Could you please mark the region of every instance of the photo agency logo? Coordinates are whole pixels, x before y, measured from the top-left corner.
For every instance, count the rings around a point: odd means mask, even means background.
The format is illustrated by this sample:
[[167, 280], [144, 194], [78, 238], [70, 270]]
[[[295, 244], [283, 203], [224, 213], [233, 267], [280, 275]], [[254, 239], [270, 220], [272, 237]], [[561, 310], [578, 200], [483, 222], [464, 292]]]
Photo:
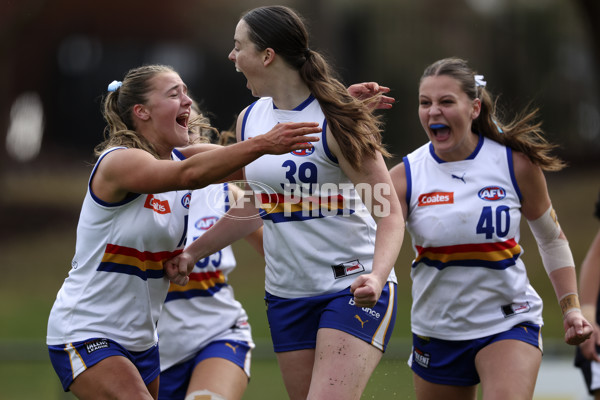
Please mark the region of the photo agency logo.
[[208, 198], [211, 209], [217, 215], [229, 218], [240, 219], [264, 218], [279, 222], [338, 216], [358, 215], [363, 216], [369, 215], [371, 210], [373, 217], [384, 217], [390, 214], [390, 205], [388, 197], [391, 193], [390, 185], [381, 183], [376, 185], [362, 184], [355, 185], [348, 183], [337, 184], [333, 183], [317, 184], [281, 184], [279, 191], [263, 182], [245, 180], [227, 182], [229, 186], [236, 185], [240, 190], [233, 191], [231, 187], [225, 195], [220, 184], [209, 188]]

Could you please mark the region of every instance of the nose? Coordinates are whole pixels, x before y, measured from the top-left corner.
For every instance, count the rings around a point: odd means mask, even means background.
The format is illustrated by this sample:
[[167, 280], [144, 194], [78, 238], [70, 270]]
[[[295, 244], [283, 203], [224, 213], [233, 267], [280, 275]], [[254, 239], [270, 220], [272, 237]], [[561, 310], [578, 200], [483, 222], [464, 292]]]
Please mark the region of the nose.
[[438, 105], [434, 104], [432, 104], [429, 108], [429, 115], [437, 115], [441, 114], [440, 108]]
[[227, 58], [233, 62], [235, 62], [235, 57], [234, 50], [232, 49], [229, 54]]
[[194, 101], [190, 98], [188, 94], [184, 94], [182, 103], [183, 103], [184, 107], [185, 106], [191, 105], [193, 102]]

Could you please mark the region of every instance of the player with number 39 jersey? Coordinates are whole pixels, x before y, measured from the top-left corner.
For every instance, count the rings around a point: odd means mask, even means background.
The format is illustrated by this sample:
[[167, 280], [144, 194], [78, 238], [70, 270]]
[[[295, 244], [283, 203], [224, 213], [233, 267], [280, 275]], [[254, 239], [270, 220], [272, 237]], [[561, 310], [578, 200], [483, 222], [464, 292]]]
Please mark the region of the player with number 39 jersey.
[[[260, 204], [263, 222], [266, 269], [266, 291], [274, 295], [287, 298], [302, 297], [339, 291], [349, 286], [356, 274], [371, 270], [373, 260], [376, 225], [352, 183], [340, 168], [335, 158], [328, 149], [325, 133], [327, 129], [325, 118], [316, 99], [312, 96], [293, 110], [280, 110], [275, 107], [271, 98], [262, 98], [251, 105], [246, 112], [242, 132], [242, 140], [248, 140], [280, 122], [313, 121], [322, 123], [324, 132], [321, 141], [313, 143], [313, 149], [276, 156], [264, 156], [245, 167], [246, 177], [255, 193]], [[396, 277], [393, 270], [388, 279], [396, 284]]]
[[[243, 171], [252, 190], [254, 203], [230, 210], [212, 229], [185, 249], [183, 253], [166, 263], [167, 271], [189, 272], [195, 262], [262, 225], [266, 270], [266, 292], [267, 316], [274, 348], [287, 392], [290, 399], [323, 398], [359, 398], [389, 341], [395, 320], [396, 286], [393, 267], [400, 249], [404, 231], [402, 212], [384, 160], [389, 154], [381, 143], [382, 123], [373, 109], [391, 100], [381, 94], [390, 90], [373, 82], [346, 87], [335, 77], [324, 58], [308, 46], [308, 33], [299, 14], [286, 6], [265, 6], [250, 10], [239, 20], [234, 33], [234, 46], [228, 57], [247, 80], [247, 87], [259, 100], [244, 109], [237, 118], [236, 137], [240, 143], [253, 143], [266, 131], [297, 121], [318, 124], [322, 132], [318, 143], [274, 157], [266, 156]], [[342, 342], [344, 351], [334, 351]]]

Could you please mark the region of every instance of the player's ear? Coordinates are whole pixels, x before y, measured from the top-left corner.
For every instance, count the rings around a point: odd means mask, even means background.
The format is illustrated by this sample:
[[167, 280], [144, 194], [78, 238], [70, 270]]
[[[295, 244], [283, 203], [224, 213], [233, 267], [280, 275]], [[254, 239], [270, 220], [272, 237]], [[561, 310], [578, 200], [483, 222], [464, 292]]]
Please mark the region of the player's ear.
[[136, 104], [133, 108], [133, 114], [138, 118], [145, 121], [149, 119], [150, 118], [150, 114], [148, 109], [142, 104]]
[[275, 51], [271, 48], [268, 48], [264, 50], [263, 57], [263, 62], [264, 66], [267, 66], [273, 62], [276, 56], [276, 55]]
[[472, 110], [472, 114], [471, 116], [472, 120], [474, 120], [480, 115], [481, 109], [481, 100], [478, 98], [477, 98], [473, 100]]

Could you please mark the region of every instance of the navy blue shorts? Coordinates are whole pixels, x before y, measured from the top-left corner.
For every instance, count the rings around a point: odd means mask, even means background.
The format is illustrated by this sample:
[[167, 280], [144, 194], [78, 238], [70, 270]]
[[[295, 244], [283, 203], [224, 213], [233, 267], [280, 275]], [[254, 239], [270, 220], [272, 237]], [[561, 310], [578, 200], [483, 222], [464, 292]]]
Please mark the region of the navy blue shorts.
[[374, 308], [363, 308], [355, 306], [354, 300], [349, 288], [339, 292], [312, 297], [285, 299], [266, 293], [267, 315], [275, 352], [282, 352], [315, 348], [317, 332], [320, 328], [330, 328], [346, 332], [371, 344], [384, 352], [390, 339], [396, 319], [396, 284], [388, 282], [384, 287], [377, 303]]
[[60, 380], [65, 391], [69, 391], [69, 387], [77, 376], [89, 368], [106, 358], [113, 356], [123, 356], [130, 360], [137, 368], [145, 384], [148, 385], [158, 377], [160, 373], [160, 363], [158, 345], [155, 345], [146, 351], [138, 352], [129, 351], [114, 341], [106, 338], [90, 338], [88, 340], [60, 345], [48, 345], [51, 362]]
[[[576, 353], [574, 365], [581, 370], [588, 390], [589, 394], [593, 396], [600, 388], [600, 363], [586, 359], [581, 352], [580, 348], [577, 345], [576, 349]], [[600, 353], [600, 346], [596, 345], [596, 352]]]
[[249, 377], [250, 359], [251, 348], [246, 342], [229, 340], [216, 341], [209, 344], [197, 353], [195, 357], [181, 363], [174, 365], [160, 373], [159, 400], [184, 400], [194, 368], [202, 361], [209, 358], [222, 358], [230, 361], [239, 366]]
[[427, 338], [413, 334], [413, 348], [408, 363], [412, 370], [420, 377], [429, 382], [446, 385], [463, 386], [472, 386], [478, 384], [480, 380], [475, 364], [475, 357], [481, 349], [497, 341], [508, 339], [514, 339], [528, 343], [542, 350], [541, 326], [530, 323], [523, 323], [515, 326], [509, 330], [485, 337], [471, 340], [457, 341], [451, 341], [432, 338]]

